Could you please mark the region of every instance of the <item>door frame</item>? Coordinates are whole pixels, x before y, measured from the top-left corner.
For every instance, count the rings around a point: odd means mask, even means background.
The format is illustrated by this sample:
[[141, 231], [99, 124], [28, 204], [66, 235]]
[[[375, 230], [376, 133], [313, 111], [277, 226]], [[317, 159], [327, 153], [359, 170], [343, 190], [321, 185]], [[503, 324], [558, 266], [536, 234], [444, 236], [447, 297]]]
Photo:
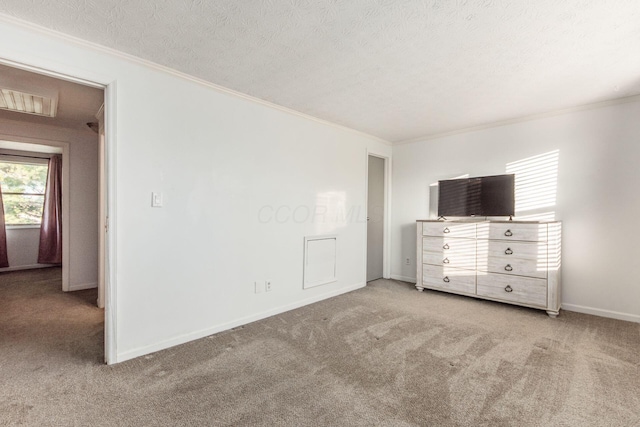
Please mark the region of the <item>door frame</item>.
[[98, 168], [99, 177], [98, 188], [98, 236], [98, 255], [99, 259], [98, 272], [98, 295], [97, 304], [99, 308], [105, 308], [105, 259], [106, 247], [107, 215], [105, 203], [106, 201], [106, 182], [105, 159], [105, 123], [104, 102], [95, 116], [98, 121], [99, 128], [98, 129], [98, 157], [99, 161]]
[[[390, 244], [391, 238], [390, 234], [391, 208], [391, 156], [367, 149], [365, 157], [365, 213], [365, 218], [368, 218], [368, 185], [369, 173], [368, 160], [369, 156], [380, 158], [384, 160], [384, 208], [383, 231], [383, 278], [387, 279], [390, 278], [390, 264], [391, 260], [390, 251]], [[364, 283], [367, 283], [367, 245], [368, 239], [365, 219], [364, 271]]]
[[[116, 229], [116, 210], [117, 158], [116, 154], [117, 134], [116, 112], [117, 98], [117, 80], [105, 75], [92, 73], [85, 69], [18, 52], [12, 52], [13, 58], [6, 56], [0, 56], [0, 64], [104, 90], [105, 145], [104, 168], [104, 183], [106, 188], [105, 205], [108, 226], [105, 233], [105, 248], [104, 255], [98, 262], [104, 264], [105, 302], [104, 337], [104, 357], [107, 364], [117, 363], [117, 286], [116, 282], [117, 278], [116, 263], [117, 258]], [[63, 251], [63, 258], [66, 254], [67, 260], [69, 254]]]
[[61, 285], [62, 291], [67, 292], [71, 290], [69, 278], [70, 268], [70, 247], [69, 242], [70, 230], [69, 215], [70, 185], [69, 187], [70, 160], [69, 143], [64, 141], [53, 139], [46, 139], [30, 137], [26, 137], [4, 132], [0, 134], [0, 142], [14, 142], [24, 144], [29, 144], [59, 148], [61, 150], [62, 162], [62, 198], [61, 202], [62, 212], [62, 260]]

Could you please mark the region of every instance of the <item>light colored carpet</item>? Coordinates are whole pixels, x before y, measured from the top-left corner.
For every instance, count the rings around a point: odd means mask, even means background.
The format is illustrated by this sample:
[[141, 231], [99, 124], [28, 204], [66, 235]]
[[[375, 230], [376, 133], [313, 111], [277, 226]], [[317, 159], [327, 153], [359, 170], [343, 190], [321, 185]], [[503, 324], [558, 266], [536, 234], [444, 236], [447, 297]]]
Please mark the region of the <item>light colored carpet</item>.
[[552, 320], [543, 312], [434, 292], [419, 293], [406, 283], [387, 280], [374, 281], [363, 289], [226, 332], [111, 367], [102, 364], [103, 312], [94, 306], [95, 290], [61, 294], [58, 269], [0, 274], [0, 424], [38, 426], [484, 426], [640, 426], [640, 324], [631, 323], [566, 312]]

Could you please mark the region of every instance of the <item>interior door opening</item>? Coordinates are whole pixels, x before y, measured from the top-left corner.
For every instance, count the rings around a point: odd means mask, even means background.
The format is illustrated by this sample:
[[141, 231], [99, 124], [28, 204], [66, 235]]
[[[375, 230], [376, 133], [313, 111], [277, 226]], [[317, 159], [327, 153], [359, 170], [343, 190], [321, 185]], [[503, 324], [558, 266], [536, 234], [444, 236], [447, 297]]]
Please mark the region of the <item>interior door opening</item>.
[[367, 282], [382, 278], [384, 275], [384, 245], [385, 219], [385, 165], [386, 159], [372, 155], [368, 155], [367, 190], [367, 269], [366, 278]]
[[[0, 104], [0, 154], [28, 157], [62, 155], [62, 265], [57, 268], [32, 262], [18, 261], [17, 252], [33, 252], [32, 248], [16, 246], [12, 250], [14, 254], [10, 270], [20, 272], [26, 269], [35, 272], [30, 275], [15, 273], [16, 280], [27, 280], [32, 286], [38, 279], [49, 286], [48, 295], [58, 299], [70, 296], [64, 304], [78, 302], [86, 304], [87, 298], [100, 308], [105, 308], [107, 280], [106, 222], [107, 202], [107, 161], [104, 112], [105, 86], [71, 78], [60, 78], [59, 74], [26, 66], [20, 66], [0, 59], [0, 87], [13, 89], [3, 94]], [[100, 357], [108, 362], [106, 343], [107, 333], [103, 330], [101, 346], [103, 353]], [[50, 294], [50, 285], [59, 283], [59, 295]], [[37, 236], [36, 225], [26, 225], [24, 229], [31, 227], [30, 235]], [[61, 313], [47, 313], [54, 323]], [[106, 317], [104, 311], [99, 310], [104, 328]], [[56, 280], [55, 271], [61, 273], [61, 278]], [[12, 286], [5, 286], [3, 296]], [[26, 305], [31, 298], [21, 298]], [[95, 309], [90, 315], [95, 323]], [[5, 276], [5, 283], [11, 276]], [[51, 273], [45, 274], [47, 267]]]

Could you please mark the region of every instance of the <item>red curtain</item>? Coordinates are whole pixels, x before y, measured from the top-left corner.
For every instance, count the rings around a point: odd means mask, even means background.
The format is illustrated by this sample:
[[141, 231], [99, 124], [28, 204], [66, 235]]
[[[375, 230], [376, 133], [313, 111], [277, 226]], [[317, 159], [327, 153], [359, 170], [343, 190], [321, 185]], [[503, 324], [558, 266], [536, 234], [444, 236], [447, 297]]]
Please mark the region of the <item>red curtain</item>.
[[41, 227], [38, 259], [38, 263], [47, 264], [62, 264], [62, 157], [59, 155], [53, 155], [49, 161], [48, 172]]
[[6, 235], [5, 218], [1, 187], [0, 189], [0, 268], [9, 267], [8, 257], [7, 252]]

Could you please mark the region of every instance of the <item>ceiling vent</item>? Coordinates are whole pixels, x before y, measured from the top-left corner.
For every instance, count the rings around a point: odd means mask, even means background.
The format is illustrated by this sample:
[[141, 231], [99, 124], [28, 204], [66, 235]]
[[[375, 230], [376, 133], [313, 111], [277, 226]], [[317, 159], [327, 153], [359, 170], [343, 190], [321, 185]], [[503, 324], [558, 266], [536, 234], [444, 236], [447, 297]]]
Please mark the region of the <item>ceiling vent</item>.
[[51, 96], [37, 95], [11, 89], [0, 88], [0, 109], [31, 114], [48, 117], [55, 117], [57, 112], [58, 97], [56, 93]]

